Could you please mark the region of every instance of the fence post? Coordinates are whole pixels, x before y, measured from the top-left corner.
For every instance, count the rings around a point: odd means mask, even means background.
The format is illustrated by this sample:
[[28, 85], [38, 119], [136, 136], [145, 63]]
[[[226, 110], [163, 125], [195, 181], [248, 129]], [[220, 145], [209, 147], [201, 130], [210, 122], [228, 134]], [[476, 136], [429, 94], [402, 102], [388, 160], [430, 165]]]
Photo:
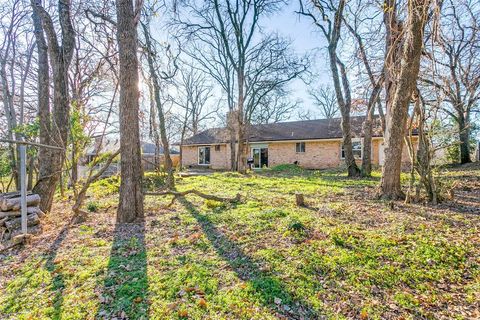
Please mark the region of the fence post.
[[19, 145], [20, 153], [20, 173], [21, 195], [21, 224], [22, 232], [25, 236], [27, 233], [27, 198], [26, 200], [27, 193], [27, 189], [26, 191], [27, 186], [26, 163], [26, 145]]

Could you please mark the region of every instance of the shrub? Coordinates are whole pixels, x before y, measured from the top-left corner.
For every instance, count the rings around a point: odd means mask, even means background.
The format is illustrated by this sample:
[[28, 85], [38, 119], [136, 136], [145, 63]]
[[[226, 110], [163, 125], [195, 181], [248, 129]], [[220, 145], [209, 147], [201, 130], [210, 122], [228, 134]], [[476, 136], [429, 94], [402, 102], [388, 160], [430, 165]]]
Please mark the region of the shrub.
[[144, 188], [147, 190], [154, 190], [161, 189], [165, 184], [165, 175], [159, 174], [155, 172], [150, 172], [145, 174], [143, 182]]
[[92, 202], [88, 202], [86, 207], [89, 212], [97, 212], [99, 208], [99, 206], [97, 202], [90, 201]]
[[276, 172], [295, 173], [293, 174], [303, 173], [305, 170], [299, 166], [295, 164], [281, 164], [271, 168], [272, 171]]
[[102, 197], [107, 195], [114, 194], [119, 192], [120, 182], [120, 176], [116, 175], [110, 177], [99, 180], [94, 183], [90, 186], [90, 192], [97, 197]]
[[291, 219], [289, 223], [288, 228], [291, 231], [295, 231], [299, 232], [304, 231], [307, 229], [305, 225], [300, 221], [296, 219]]
[[213, 209], [222, 209], [226, 207], [225, 203], [217, 201], [207, 199], [204, 203], [207, 208], [212, 210]]

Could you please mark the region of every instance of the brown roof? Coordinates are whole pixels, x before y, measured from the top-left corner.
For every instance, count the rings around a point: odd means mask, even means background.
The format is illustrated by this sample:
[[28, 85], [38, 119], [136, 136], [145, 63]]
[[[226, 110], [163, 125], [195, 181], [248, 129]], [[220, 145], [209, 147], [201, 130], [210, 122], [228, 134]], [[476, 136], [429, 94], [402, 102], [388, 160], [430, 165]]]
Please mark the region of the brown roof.
[[[249, 142], [272, 141], [299, 140], [329, 139], [342, 138], [341, 118], [335, 118], [333, 119], [325, 119], [285, 122], [267, 124], [253, 125], [248, 128]], [[201, 132], [183, 141], [185, 145], [225, 143], [229, 141], [229, 131], [225, 128], [213, 128]], [[365, 117], [362, 116], [351, 117], [351, 128], [353, 137], [362, 137], [362, 127]], [[374, 132], [373, 136], [382, 136], [380, 118], [375, 118]]]

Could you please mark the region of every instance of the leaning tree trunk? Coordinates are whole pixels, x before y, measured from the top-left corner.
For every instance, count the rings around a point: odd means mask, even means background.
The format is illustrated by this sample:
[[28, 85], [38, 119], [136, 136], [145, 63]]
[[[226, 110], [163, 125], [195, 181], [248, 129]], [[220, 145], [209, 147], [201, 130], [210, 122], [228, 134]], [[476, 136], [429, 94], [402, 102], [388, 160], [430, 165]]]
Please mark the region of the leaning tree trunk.
[[153, 83], [154, 98], [157, 110], [159, 121], [160, 136], [162, 143], [164, 154], [164, 162], [165, 170], [167, 173], [166, 187], [172, 190], [175, 186], [175, 182], [173, 172], [173, 163], [170, 155], [169, 144], [166, 128], [164, 112], [161, 100], [160, 93], [160, 85], [154, 62], [153, 50], [154, 50], [152, 43], [151, 44], [150, 32], [147, 25], [142, 23], [145, 38], [147, 53], [146, 52], [148, 62], [151, 79]]
[[143, 201], [142, 182], [143, 174], [141, 158], [139, 123], [139, 94], [138, 85], [139, 81], [138, 68], [137, 45], [137, 34], [134, 11], [132, 0], [116, 0], [117, 24], [117, 37], [119, 53], [120, 95], [119, 103], [121, 170], [121, 182], [119, 196], [119, 204], [117, 212], [117, 223], [133, 222], [137, 218], [143, 218], [144, 213], [143, 208]]
[[409, 105], [419, 72], [420, 60], [423, 43], [424, 28], [427, 20], [427, 14], [430, 1], [412, 0], [409, 6], [409, 14], [406, 33], [400, 65], [400, 70], [398, 75], [391, 106], [387, 112], [385, 139], [385, 164], [383, 168], [381, 184], [381, 197], [389, 199], [396, 199], [403, 198], [404, 194], [401, 189], [401, 183], [400, 179], [403, 141], [406, 134], [406, 127]]
[[[337, 100], [341, 114], [341, 125], [343, 138], [342, 142], [343, 144], [345, 163], [346, 164], [349, 177], [356, 177], [360, 175], [360, 171], [357, 166], [353, 152], [351, 132], [350, 116], [351, 106], [350, 88], [345, 68], [345, 66], [341, 63], [336, 54], [336, 49], [329, 47], [330, 65], [332, 71]], [[344, 90], [345, 98], [343, 98], [338, 71], [337, 64], [339, 65], [342, 78], [342, 82]]]
[[470, 163], [471, 161], [470, 150], [470, 130], [468, 122], [463, 113], [463, 112], [459, 111], [458, 114], [458, 127], [459, 131], [460, 149], [460, 163], [464, 164], [465, 163]]
[[[336, 95], [337, 103], [341, 113], [341, 125], [343, 138], [342, 140], [345, 157], [345, 163], [347, 167], [349, 177], [355, 177], [360, 175], [360, 171], [356, 164], [353, 152], [352, 144], [350, 118], [351, 102], [350, 87], [345, 67], [337, 55], [337, 47], [340, 36], [343, 13], [346, 1], [342, 0], [339, 3], [335, 16], [334, 26], [331, 32], [328, 49], [330, 67], [332, 74], [332, 78]], [[340, 81], [339, 66], [342, 81]], [[343, 87], [343, 94], [342, 91], [342, 85]]]

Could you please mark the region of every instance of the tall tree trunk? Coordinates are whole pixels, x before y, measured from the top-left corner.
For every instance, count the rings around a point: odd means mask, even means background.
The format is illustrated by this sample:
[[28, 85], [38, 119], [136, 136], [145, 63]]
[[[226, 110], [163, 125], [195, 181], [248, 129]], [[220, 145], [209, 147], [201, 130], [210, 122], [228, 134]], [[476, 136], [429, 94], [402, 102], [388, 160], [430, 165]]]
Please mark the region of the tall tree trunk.
[[160, 85], [154, 62], [153, 55], [153, 51], [154, 49], [152, 43], [151, 43], [150, 32], [147, 25], [142, 23], [145, 39], [147, 52], [146, 52], [152, 84], [154, 95], [155, 104], [156, 104], [159, 121], [160, 138], [161, 138], [164, 154], [164, 162], [165, 170], [167, 173], [166, 187], [172, 190], [175, 186], [175, 182], [173, 172], [173, 163], [171, 159], [169, 147], [169, 143], [167, 134], [166, 129], [165, 119], [163, 107], [161, 100], [160, 93]]
[[[343, 13], [345, 6], [345, 0], [341, 0], [335, 13], [334, 25], [329, 42], [328, 51], [331, 72], [338, 105], [340, 110], [342, 119], [341, 123], [343, 138], [342, 140], [345, 157], [345, 163], [347, 167], [349, 177], [355, 177], [360, 175], [360, 171], [356, 164], [353, 152], [352, 143], [350, 119], [351, 101], [349, 82], [344, 64], [340, 60], [337, 55], [337, 47], [340, 36]], [[338, 69], [340, 67], [340, 75]], [[342, 91], [342, 85], [343, 87], [343, 94]]]
[[244, 120], [244, 92], [245, 76], [243, 68], [241, 68], [237, 71], [238, 91], [237, 119], [238, 126], [237, 129], [237, 162], [236, 166], [239, 173], [245, 173], [246, 169], [245, 148], [245, 144], [246, 124]]
[[120, 97], [119, 101], [120, 139], [121, 167], [121, 182], [119, 196], [119, 204], [117, 212], [117, 223], [133, 222], [137, 218], [143, 218], [144, 214], [143, 205], [142, 181], [143, 175], [141, 156], [139, 125], [139, 92], [138, 85], [139, 81], [138, 68], [137, 45], [137, 32], [133, 5], [132, 0], [116, 0], [117, 24], [117, 38], [119, 51]]
[[237, 171], [236, 162], [236, 135], [237, 119], [235, 114], [236, 114], [231, 108], [230, 110], [227, 114], [227, 127], [229, 132], [230, 138], [229, 136], [230, 154], [230, 170], [233, 171]]
[[371, 162], [372, 162], [371, 156], [372, 152], [372, 145], [373, 127], [375, 123], [374, 114], [375, 106], [377, 103], [383, 81], [383, 75], [376, 83], [372, 91], [368, 102], [366, 118], [363, 125], [363, 144], [362, 161], [362, 165], [361, 172], [363, 177], [371, 177], [372, 166]]
[[71, 183], [70, 181], [71, 186], [75, 186], [77, 184], [78, 180], [78, 157], [76, 151], [76, 146], [75, 142], [72, 143], [71, 160]]
[[[40, 142], [47, 140], [49, 144], [63, 148], [63, 150], [54, 149], [41, 151], [39, 155], [39, 162], [40, 170], [38, 179], [33, 191], [41, 196], [40, 208], [46, 212], [50, 211], [56, 187], [59, 181], [64, 161], [68, 134], [70, 105], [67, 73], [72, 58], [75, 41], [75, 37], [70, 15], [70, 0], [59, 0], [58, 5], [59, 22], [61, 27], [62, 44], [57, 43], [57, 33], [52, 19], [42, 6], [40, 0], [32, 0], [33, 14], [37, 44], [39, 55], [39, 116], [41, 124], [40, 129]], [[48, 63], [44, 64], [47, 59], [45, 52], [46, 43], [43, 35], [44, 31], [47, 36], [48, 44], [48, 55], [52, 64], [54, 91], [53, 116], [51, 116], [48, 104]], [[47, 123], [42, 123], [45, 119]]]
[[457, 117], [458, 121], [458, 125], [460, 145], [460, 163], [464, 164], [465, 163], [471, 163], [470, 148], [470, 129], [468, 121], [465, 116], [463, 112], [459, 111]]
[[372, 113], [371, 109], [367, 111], [367, 116], [363, 124], [363, 145], [362, 160], [361, 173], [363, 177], [371, 177], [372, 166], [371, 162], [372, 146]]
[[421, 0], [409, 0], [409, 13], [399, 72], [391, 102], [391, 106], [387, 111], [385, 139], [385, 163], [383, 170], [381, 184], [381, 193], [382, 197], [390, 199], [397, 199], [405, 197], [401, 187], [400, 177], [401, 169], [402, 151], [404, 140], [406, 133], [406, 125], [409, 105], [416, 82], [418, 76], [423, 39], [424, 29], [427, 19], [427, 14], [430, 3], [430, 0], [425, 1]]
[[[349, 86], [344, 65], [338, 60], [336, 53], [336, 43], [335, 46], [329, 46], [330, 66], [332, 71], [334, 84], [337, 100], [341, 114], [341, 125], [343, 137], [342, 140], [345, 158], [345, 163], [347, 167], [349, 177], [354, 177], [359, 176], [360, 172], [356, 164], [353, 152], [351, 132], [350, 117], [351, 103]], [[345, 100], [343, 96], [339, 77], [337, 63], [340, 67], [342, 76], [342, 83], [344, 88]]]

